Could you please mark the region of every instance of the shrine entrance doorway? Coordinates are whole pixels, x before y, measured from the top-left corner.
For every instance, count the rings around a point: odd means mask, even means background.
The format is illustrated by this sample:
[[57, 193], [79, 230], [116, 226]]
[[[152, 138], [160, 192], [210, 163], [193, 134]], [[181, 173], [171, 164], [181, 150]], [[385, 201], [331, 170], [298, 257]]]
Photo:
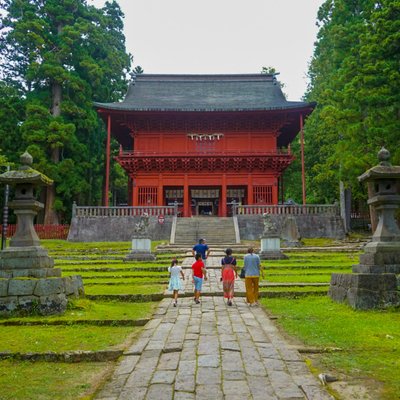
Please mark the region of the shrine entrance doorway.
[[197, 215], [202, 215], [209, 216], [216, 215], [214, 212], [214, 202], [212, 201], [201, 201], [198, 203], [197, 210]]
[[220, 192], [220, 188], [190, 188], [191, 210], [192, 216], [217, 216], [219, 211]]

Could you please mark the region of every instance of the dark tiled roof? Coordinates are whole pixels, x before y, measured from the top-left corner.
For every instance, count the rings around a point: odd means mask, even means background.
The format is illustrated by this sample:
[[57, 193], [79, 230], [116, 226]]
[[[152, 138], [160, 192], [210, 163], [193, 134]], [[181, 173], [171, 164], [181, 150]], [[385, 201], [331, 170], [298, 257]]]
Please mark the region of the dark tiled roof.
[[161, 75], [143, 74], [137, 75], [135, 80], [130, 85], [125, 98], [122, 102], [110, 103], [93, 103], [97, 107], [111, 110], [140, 111], [239, 111], [284, 109], [310, 107], [310, 103], [287, 101], [286, 100], [274, 75], [261, 74], [227, 75]]

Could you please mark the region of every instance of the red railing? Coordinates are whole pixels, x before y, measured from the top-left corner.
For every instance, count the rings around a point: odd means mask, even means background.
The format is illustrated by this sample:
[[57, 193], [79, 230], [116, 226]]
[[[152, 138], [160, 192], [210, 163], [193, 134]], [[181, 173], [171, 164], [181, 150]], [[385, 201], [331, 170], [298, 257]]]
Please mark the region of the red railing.
[[[40, 239], [59, 239], [66, 240], [68, 235], [69, 229], [69, 225], [48, 225], [36, 224], [34, 226], [37, 233]], [[16, 224], [12, 224], [7, 226], [7, 238], [11, 238], [15, 234], [16, 228]], [[0, 235], [2, 232], [2, 227], [0, 224]]]

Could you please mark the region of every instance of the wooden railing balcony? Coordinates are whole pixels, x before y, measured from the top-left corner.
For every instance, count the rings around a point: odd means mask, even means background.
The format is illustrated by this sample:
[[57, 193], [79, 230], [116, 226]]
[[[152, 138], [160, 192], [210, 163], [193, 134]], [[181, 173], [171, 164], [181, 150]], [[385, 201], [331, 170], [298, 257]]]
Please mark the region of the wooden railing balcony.
[[109, 207], [99, 206], [79, 206], [73, 205], [73, 217], [82, 217], [86, 218], [95, 217], [129, 217], [140, 216], [146, 214], [150, 216], [172, 216], [177, 215], [177, 207], [173, 206], [140, 206], [136, 207], [128, 206], [114, 206]]
[[262, 214], [285, 215], [323, 215], [340, 216], [340, 211], [339, 206], [335, 204], [331, 205], [246, 205], [236, 206], [233, 211], [236, 215], [258, 215]]
[[[120, 146], [119, 150], [118, 157], [164, 157], [162, 156], [171, 157], [189, 157], [193, 156], [193, 152], [175, 152], [172, 148], [170, 152], [165, 150], [161, 152], [157, 151], [147, 151], [125, 150]], [[262, 150], [264, 151], [252, 150], [253, 151], [237, 149], [233, 150], [235, 155], [244, 156], [267, 155], [265, 156], [284, 155], [292, 155], [291, 149], [287, 148], [281, 148], [269, 151]], [[206, 150], [202, 151], [196, 151], [195, 156], [214, 157], [218, 157], [229, 156], [233, 151], [230, 150], [225, 152], [218, 152], [210, 150]]]
[[160, 172], [164, 171], [173, 172], [191, 172], [196, 171], [211, 172], [215, 171], [230, 172], [246, 171], [247, 172], [256, 171], [265, 172], [273, 170], [279, 173], [286, 169], [290, 165], [294, 158], [288, 151], [277, 150], [269, 152], [257, 152], [239, 151], [224, 153], [207, 152], [185, 153], [161, 153], [145, 152], [121, 151], [117, 157], [118, 161], [123, 168], [130, 173], [145, 172]]
[[[73, 217], [127, 217], [140, 216], [144, 214], [151, 216], [172, 216], [179, 215], [177, 206], [139, 206], [135, 207], [129, 206], [117, 206], [113, 207], [95, 206], [76, 206], [74, 203], [73, 210]], [[332, 205], [242, 205], [232, 206], [232, 211], [234, 215], [261, 215], [266, 213], [276, 215], [323, 215], [340, 216], [340, 211], [338, 205]]]

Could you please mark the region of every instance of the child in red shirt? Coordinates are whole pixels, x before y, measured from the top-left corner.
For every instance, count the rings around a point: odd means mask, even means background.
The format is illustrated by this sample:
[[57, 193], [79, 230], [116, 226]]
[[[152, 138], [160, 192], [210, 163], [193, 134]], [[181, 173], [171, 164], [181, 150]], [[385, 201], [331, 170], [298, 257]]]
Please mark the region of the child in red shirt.
[[192, 272], [194, 287], [194, 300], [196, 304], [197, 304], [201, 303], [199, 299], [202, 287], [203, 279], [207, 280], [206, 270], [202, 258], [201, 254], [197, 253], [195, 256], [196, 261], [193, 263], [192, 268]]

